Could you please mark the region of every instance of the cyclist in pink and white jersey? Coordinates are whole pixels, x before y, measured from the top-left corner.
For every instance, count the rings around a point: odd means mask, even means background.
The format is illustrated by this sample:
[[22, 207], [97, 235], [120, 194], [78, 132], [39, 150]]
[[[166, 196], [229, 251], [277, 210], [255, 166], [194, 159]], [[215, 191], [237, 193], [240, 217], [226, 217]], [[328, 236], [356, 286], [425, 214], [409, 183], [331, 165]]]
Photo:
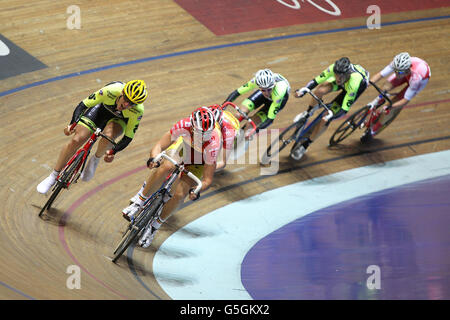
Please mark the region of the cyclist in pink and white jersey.
[[[361, 142], [366, 142], [381, 131], [389, 120], [397, 116], [405, 105], [422, 90], [426, 87], [431, 75], [431, 70], [427, 63], [422, 59], [416, 57], [412, 57], [406, 52], [402, 52], [395, 56], [392, 62], [374, 76], [371, 80], [374, 84], [382, 78], [389, 76], [383, 90], [388, 91], [401, 85], [406, 83], [406, 86], [397, 94], [393, 100], [392, 108], [384, 107], [383, 112], [379, 112], [379, 118], [372, 126], [361, 138]], [[385, 102], [383, 98], [378, 98], [375, 105], [380, 105]]]

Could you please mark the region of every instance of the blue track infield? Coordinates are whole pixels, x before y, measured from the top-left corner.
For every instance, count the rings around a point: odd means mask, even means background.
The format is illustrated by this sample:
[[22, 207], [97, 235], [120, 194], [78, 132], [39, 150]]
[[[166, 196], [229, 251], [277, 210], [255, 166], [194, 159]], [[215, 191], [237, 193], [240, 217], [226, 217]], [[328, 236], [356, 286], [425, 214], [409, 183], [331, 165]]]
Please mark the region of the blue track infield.
[[[413, 298], [434, 299], [449, 298], [449, 236], [444, 230], [448, 226], [450, 207], [446, 198], [429, 191], [428, 183], [438, 182], [443, 194], [448, 194], [448, 177], [450, 173], [450, 151], [442, 151], [349, 170], [301, 182], [269, 191], [218, 209], [192, 222], [170, 236], [157, 251], [153, 263], [153, 272], [160, 285], [172, 299], [360, 299]], [[365, 272], [370, 265], [377, 265], [381, 271], [381, 289], [367, 289], [366, 282], [370, 275]], [[283, 274], [289, 266], [274, 272], [280, 261], [288, 262], [291, 251], [293, 264], [291, 274]], [[362, 206], [359, 214], [344, 208], [357, 205]], [[298, 236], [292, 223], [301, 225], [304, 232]], [[380, 205], [373, 197], [383, 195], [387, 203]], [[268, 253], [259, 257], [264, 263], [254, 262], [252, 256], [257, 257], [260, 251]], [[278, 244], [278, 249], [258, 246], [269, 244]], [[299, 256], [311, 258], [308, 262], [299, 263]], [[419, 196], [422, 191], [416, 189], [423, 185], [423, 202]], [[288, 252], [279, 249], [280, 241]], [[317, 280], [323, 287], [313, 287]], [[322, 219], [329, 229], [320, 226]], [[264, 288], [255, 286], [258, 281]], [[406, 200], [395, 195], [407, 196]], [[280, 236], [289, 238], [281, 241]], [[440, 179], [416, 182], [444, 177]]]

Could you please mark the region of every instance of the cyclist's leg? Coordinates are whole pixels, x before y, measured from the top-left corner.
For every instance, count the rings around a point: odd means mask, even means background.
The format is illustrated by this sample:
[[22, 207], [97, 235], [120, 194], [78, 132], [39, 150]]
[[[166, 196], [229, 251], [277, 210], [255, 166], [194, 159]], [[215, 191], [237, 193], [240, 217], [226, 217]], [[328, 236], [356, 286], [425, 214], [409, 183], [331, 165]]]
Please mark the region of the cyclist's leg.
[[223, 146], [222, 146], [217, 157], [217, 161], [216, 172], [222, 171], [225, 167], [226, 166], [227, 150], [225, 150]]
[[70, 141], [64, 145], [60, 152], [54, 168], [50, 175], [38, 184], [37, 189], [38, 192], [44, 194], [48, 192], [56, 183], [56, 179], [59, 173], [64, 167], [69, 160], [88, 138], [91, 133], [90, 129], [83, 126], [78, 126], [75, 128], [75, 132]]
[[[143, 196], [144, 200], [146, 199], [159, 189], [162, 184], [169, 173], [174, 169], [174, 165], [169, 161], [162, 161], [160, 167], [156, 168], [157, 169], [151, 171], [146, 181], [146, 183], [141, 196]], [[166, 153], [167, 151], [168, 155], [178, 160], [180, 159], [178, 155], [181, 151], [183, 142], [182, 136], [180, 138], [167, 148]]]
[[[336, 91], [340, 89], [335, 82], [324, 82], [316, 88], [314, 92], [317, 97], [321, 99], [327, 94]], [[326, 131], [328, 119], [323, 118], [313, 129], [309, 137], [310, 142], [314, 141], [322, 135]], [[332, 101], [335, 106], [341, 103], [345, 95], [345, 91], [343, 91]], [[317, 104], [317, 101], [311, 97], [310, 106], [313, 106]], [[308, 147], [306, 145], [305, 149]]]
[[[99, 163], [101, 158], [105, 153], [108, 148], [111, 148], [111, 144], [107, 139], [101, 138], [98, 143], [96, 152], [90, 157], [82, 174], [80, 178], [84, 181], [90, 181], [94, 176], [97, 167]], [[115, 139], [122, 134], [126, 125], [124, 121], [120, 119], [111, 119], [102, 131], [104, 134], [112, 139]]]
[[[114, 140], [116, 139], [125, 131], [126, 125], [125, 121], [121, 119], [115, 118], [110, 120], [102, 131], [105, 135]], [[99, 158], [103, 156], [105, 154], [106, 150], [111, 148], [112, 144], [107, 140], [105, 138], [101, 138], [99, 141], [95, 155], [95, 156]]]
[[[166, 221], [175, 211], [183, 202], [192, 187], [193, 188], [195, 186], [195, 182], [186, 175], [184, 173], [179, 180], [177, 185], [172, 189], [174, 190], [172, 198], [168, 201], [163, 209], [160, 217], [162, 222]], [[200, 179], [202, 178], [203, 174], [203, 170], [204, 166], [202, 165], [187, 165], [186, 168], [188, 170]]]
[[75, 132], [68, 144], [67, 142], [60, 152], [55, 167], [55, 171], [61, 171], [68, 161], [74, 154], [85, 142], [89, 137], [92, 131], [85, 126], [78, 125], [75, 129]]

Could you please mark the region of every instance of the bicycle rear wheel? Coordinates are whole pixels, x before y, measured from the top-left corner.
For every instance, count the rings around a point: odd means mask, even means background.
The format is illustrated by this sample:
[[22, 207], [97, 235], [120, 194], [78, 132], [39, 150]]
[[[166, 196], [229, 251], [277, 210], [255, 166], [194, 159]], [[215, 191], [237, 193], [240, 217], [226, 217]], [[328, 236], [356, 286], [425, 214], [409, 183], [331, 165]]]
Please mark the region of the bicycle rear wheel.
[[331, 137], [329, 141], [329, 146], [333, 146], [341, 142], [353, 133], [363, 122], [367, 116], [370, 106], [367, 105], [357, 111], [347, 119], [343, 121]]
[[[303, 118], [284, 129], [277, 139], [274, 140], [263, 155], [261, 161], [262, 164], [268, 164], [275, 155], [276, 155], [288, 145], [295, 140], [295, 137], [298, 131], [305, 125], [306, 119]], [[278, 144], [278, 149], [277, 147]]]
[[112, 262], [116, 262], [129, 246], [134, 243], [137, 237], [143, 230], [152, 220], [158, 212], [159, 208], [163, 205], [162, 196], [158, 195], [151, 203], [144, 208], [135, 221], [130, 224], [127, 230], [116, 248], [113, 253]]

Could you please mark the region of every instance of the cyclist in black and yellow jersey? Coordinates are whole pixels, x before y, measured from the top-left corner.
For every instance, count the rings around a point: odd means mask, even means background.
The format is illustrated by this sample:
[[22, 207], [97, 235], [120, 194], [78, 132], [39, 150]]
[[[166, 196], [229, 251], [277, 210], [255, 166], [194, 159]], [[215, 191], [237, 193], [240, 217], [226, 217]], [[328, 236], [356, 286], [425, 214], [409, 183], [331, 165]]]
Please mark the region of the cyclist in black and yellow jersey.
[[[143, 116], [144, 110], [143, 102], [145, 101], [148, 95], [148, 91], [145, 82], [141, 80], [133, 80], [125, 83], [117, 81], [108, 84], [85, 99], [78, 104], [74, 111], [70, 124], [64, 129], [64, 133], [68, 136], [74, 134], [72, 138], [61, 150], [55, 166], [53, 172], [37, 186], [37, 192], [46, 194], [56, 182], [57, 176], [67, 162], [73, 155], [85, 142], [96, 128], [101, 128], [104, 134], [114, 140], [123, 133], [122, 139], [111, 149], [109, 149], [111, 144], [105, 139], [100, 139], [96, 152], [89, 160], [85, 168], [81, 177], [83, 181], [88, 181], [93, 178], [97, 166], [101, 157], [104, 156], [104, 162], [112, 162], [116, 153], [126, 148], [133, 138]], [[77, 126], [72, 126], [75, 122]]]
[[[314, 92], [317, 97], [321, 98], [325, 95], [331, 92], [342, 90], [341, 93], [336, 96], [331, 103], [332, 116], [326, 115], [317, 126], [314, 127], [310, 136], [305, 142], [294, 149], [291, 153], [291, 157], [295, 160], [300, 160], [306, 151], [311, 142], [316, 140], [319, 136], [325, 132], [328, 126], [331, 121], [345, 115], [353, 104], [364, 91], [367, 87], [369, 82], [369, 74], [361, 65], [352, 64], [347, 57], [342, 57], [328, 67], [323, 72], [308, 83], [306, 87], [296, 90], [295, 97], [299, 98], [303, 96], [307, 93], [307, 89], [312, 90], [317, 87]], [[312, 96], [308, 108], [308, 113], [317, 102]], [[304, 113], [300, 113], [294, 120], [295, 121]]]
[[[252, 121], [257, 125], [257, 129], [264, 129], [270, 126], [276, 117], [278, 112], [282, 110], [288, 101], [290, 90], [289, 82], [281, 75], [277, 73], [273, 73], [270, 69], [262, 69], [257, 72], [253, 78], [230, 94], [224, 102], [228, 101], [232, 102], [241, 95], [253, 90], [257, 89], [256, 91], [242, 102], [242, 111], [247, 114], [253, 110], [263, 106], [255, 115], [251, 117]], [[236, 117], [241, 121], [242, 117], [240, 114], [236, 113]]]

